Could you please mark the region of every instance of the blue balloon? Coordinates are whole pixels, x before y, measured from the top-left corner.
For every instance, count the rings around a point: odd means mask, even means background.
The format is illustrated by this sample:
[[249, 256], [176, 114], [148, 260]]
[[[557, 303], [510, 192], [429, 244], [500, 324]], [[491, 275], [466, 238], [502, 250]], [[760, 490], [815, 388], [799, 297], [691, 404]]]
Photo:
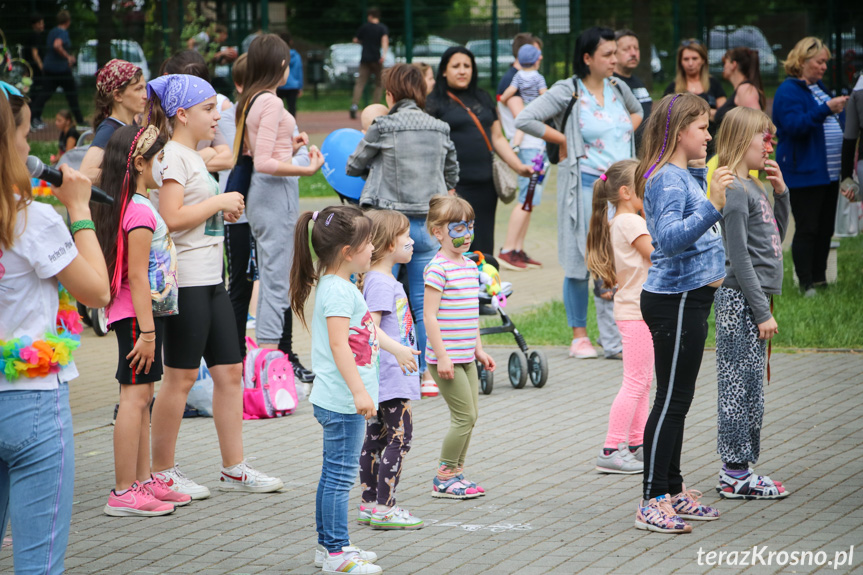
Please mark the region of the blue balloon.
[[324, 158], [324, 163], [322, 167], [322, 172], [326, 180], [333, 189], [341, 195], [353, 201], [358, 202], [365, 184], [365, 180], [359, 177], [349, 176], [345, 173], [348, 159], [355, 150], [363, 137], [363, 133], [355, 129], [337, 129], [328, 135], [321, 146], [321, 152]]

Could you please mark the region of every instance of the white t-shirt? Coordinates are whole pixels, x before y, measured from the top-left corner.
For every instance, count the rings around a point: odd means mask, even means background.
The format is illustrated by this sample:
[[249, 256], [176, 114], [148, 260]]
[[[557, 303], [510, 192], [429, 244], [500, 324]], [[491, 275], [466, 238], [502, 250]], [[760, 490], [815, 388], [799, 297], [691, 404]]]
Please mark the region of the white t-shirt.
[[[35, 341], [44, 339], [46, 333], [56, 334], [56, 319], [59, 307], [58, 282], [55, 276], [72, 262], [78, 253], [70, 233], [62, 219], [51, 206], [34, 202], [18, 212], [14, 244], [11, 248], [0, 247], [0, 340], [7, 341], [26, 335]], [[0, 391], [56, 389], [60, 381], [69, 382], [79, 374], [73, 361], [56, 373], [42, 378], [19, 377], [13, 384], [8, 382], [0, 371]]]
[[[170, 232], [178, 254], [178, 287], [208, 286], [222, 283], [224, 228], [222, 212], [218, 212], [203, 223], [190, 229]], [[174, 180], [184, 187], [184, 205], [192, 205], [200, 203], [220, 193], [218, 184], [209, 173], [203, 160], [197, 151], [171, 140], [165, 147], [164, 170], [163, 181]], [[159, 191], [152, 191], [150, 198], [152, 203], [159, 209]]]

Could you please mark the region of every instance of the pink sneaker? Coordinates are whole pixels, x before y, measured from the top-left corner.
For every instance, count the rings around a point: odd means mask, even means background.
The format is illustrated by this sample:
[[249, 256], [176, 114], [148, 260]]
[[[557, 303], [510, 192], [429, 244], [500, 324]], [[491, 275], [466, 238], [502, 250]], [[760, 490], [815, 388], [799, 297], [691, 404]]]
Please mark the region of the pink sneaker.
[[192, 500], [190, 495], [181, 493], [173, 490], [169, 487], [165, 481], [158, 477], [151, 474], [151, 479], [142, 484], [143, 489], [150, 493], [155, 499], [159, 501], [172, 503], [176, 506], [184, 506], [189, 504]]
[[105, 514], [116, 517], [135, 516], [157, 516], [166, 515], [174, 512], [174, 507], [172, 503], [159, 501], [152, 496], [149, 491], [142, 487], [140, 483], [136, 481], [130, 488], [121, 495], [117, 495], [113, 489], [110, 493], [108, 502], [104, 508]]
[[570, 347], [569, 354], [570, 357], [574, 357], [578, 359], [598, 358], [598, 353], [590, 341], [589, 337], [578, 338], [573, 339]]

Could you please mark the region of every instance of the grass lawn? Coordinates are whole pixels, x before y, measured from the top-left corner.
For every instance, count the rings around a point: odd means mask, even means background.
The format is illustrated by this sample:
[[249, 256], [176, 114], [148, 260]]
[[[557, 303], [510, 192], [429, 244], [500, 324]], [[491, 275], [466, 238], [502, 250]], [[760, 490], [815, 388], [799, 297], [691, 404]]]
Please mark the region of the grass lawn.
[[[785, 252], [783, 294], [775, 298], [775, 317], [780, 330], [774, 340], [774, 348], [863, 349], [863, 331], [856, 312], [863, 289], [863, 235], [855, 238], [842, 238], [838, 256], [838, 282], [820, 291], [816, 298], [804, 298], [794, 284], [791, 252]], [[560, 301], [555, 301], [513, 316], [513, 320], [530, 345], [568, 345], [572, 339], [571, 330], [567, 325], [564, 304]], [[589, 297], [588, 334], [595, 343], [598, 336], [593, 299]], [[512, 335], [484, 336], [483, 341], [489, 344], [514, 345]], [[715, 346], [714, 319], [711, 311], [707, 346]], [[483, 325], [499, 325], [499, 319], [483, 318]]]

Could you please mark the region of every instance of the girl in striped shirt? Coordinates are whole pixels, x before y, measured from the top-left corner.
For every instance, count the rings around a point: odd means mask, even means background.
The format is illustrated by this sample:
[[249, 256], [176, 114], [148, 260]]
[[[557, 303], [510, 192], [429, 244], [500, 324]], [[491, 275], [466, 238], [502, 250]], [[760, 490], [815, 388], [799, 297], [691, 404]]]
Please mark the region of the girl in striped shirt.
[[427, 222], [428, 231], [441, 243], [441, 249], [426, 267], [424, 274], [425, 290], [423, 312], [427, 333], [426, 356], [429, 369], [451, 411], [451, 423], [443, 444], [437, 474], [433, 481], [432, 497], [466, 499], [484, 495], [484, 489], [464, 477], [463, 468], [471, 436], [478, 414], [478, 377], [475, 359], [491, 372], [495, 369], [495, 362], [482, 348], [478, 324], [478, 306], [479, 274], [476, 264], [463, 255], [470, 249], [474, 236], [474, 210], [466, 200], [456, 196], [436, 196], [430, 201]]

